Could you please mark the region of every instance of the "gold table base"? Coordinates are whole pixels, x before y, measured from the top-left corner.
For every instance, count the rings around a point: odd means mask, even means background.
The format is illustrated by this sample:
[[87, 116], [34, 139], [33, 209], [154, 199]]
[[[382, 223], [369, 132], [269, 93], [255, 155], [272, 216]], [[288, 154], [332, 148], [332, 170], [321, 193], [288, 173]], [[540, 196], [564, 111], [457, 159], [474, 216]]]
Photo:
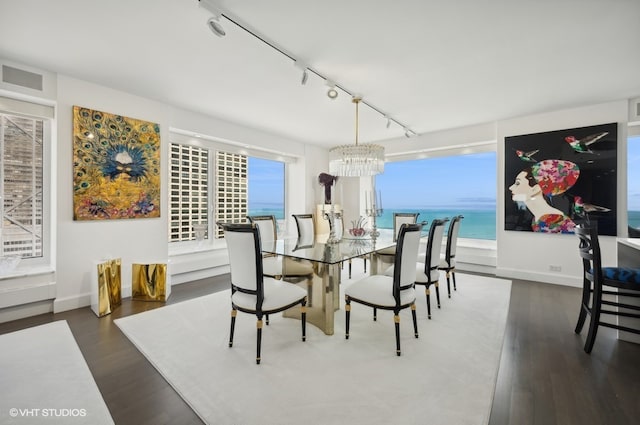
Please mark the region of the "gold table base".
[[[307, 298], [306, 317], [307, 323], [313, 324], [320, 329], [327, 335], [334, 335], [334, 313], [340, 308], [339, 291], [341, 268], [341, 263], [332, 264], [316, 263], [314, 266], [314, 272], [311, 279], [305, 279], [296, 283], [299, 286], [307, 290]], [[300, 307], [295, 307], [283, 312], [283, 317], [300, 319], [301, 311]], [[282, 271], [286, 274], [286, 269]], [[288, 280], [285, 275], [284, 280]]]

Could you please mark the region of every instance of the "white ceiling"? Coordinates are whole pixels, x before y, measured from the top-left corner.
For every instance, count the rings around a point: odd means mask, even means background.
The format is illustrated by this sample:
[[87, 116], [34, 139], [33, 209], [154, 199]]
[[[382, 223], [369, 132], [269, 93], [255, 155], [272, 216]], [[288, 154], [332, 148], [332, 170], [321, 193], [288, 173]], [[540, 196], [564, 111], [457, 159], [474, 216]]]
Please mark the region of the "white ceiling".
[[[640, 0], [389, 0], [218, 0], [227, 37], [214, 37], [205, 24], [211, 14], [194, 0], [0, 0], [0, 57], [108, 86], [308, 143], [326, 146], [354, 142], [354, 107], [348, 94], [341, 92], [337, 100], [327, 99], [324, 79], [312, 74], [304, 87], [300, 83], [301, 71], [286, 57], [226, 19], [231, 18], [351, 92], [362, 95], [365, 100], [420, 134], [546, 111], [640, 96]], [[402, 138], [404, 131], [395, 123], [387, 130], [385, 118], [363, 105], [360, 109], [360, 142], [368, 142]]]

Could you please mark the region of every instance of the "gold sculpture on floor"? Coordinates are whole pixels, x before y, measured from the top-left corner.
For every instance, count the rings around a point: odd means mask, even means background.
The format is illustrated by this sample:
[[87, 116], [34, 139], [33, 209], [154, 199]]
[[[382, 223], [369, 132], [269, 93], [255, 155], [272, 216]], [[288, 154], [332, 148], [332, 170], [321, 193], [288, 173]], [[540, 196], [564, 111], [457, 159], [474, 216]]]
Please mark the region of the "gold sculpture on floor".
[[134, 263], [132, 266], [132, 299], [146, 301], [166, 301], [170, 294], [170, 285], [167, 281], [167, 264], [162, 263], [156, 264], [138, 264]]
[[118, 258], [102, 262], [97, 264], [97, 282], [94, 281], [94, 288], [92, 288], [91, 303], [91, 308], [98, 317], [101, 317], [112, 313], [115, 308], [121, 305], [121, 259]]

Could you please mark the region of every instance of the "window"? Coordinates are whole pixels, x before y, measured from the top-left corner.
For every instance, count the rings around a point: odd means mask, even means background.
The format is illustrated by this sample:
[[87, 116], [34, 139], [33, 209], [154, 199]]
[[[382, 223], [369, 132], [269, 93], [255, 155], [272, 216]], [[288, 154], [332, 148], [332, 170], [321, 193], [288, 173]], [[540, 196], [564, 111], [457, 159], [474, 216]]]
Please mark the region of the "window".
[[[215, 208], [216, 222], [238, 223], [246, 221], [247, 211], [247, 156], [240, 154], [216, 151], [216, 203]], [[217, 237], [223, 237], [223, 230], [218, 227], [216, 231]]]
[[195, 240], [193, 228], [193, 224], [208, 224], [209, 198], [208, 194], [209, 178], [209, 151], [203, 148], [172, 143], [170, 149], [170, 194], [169, 198], [170, 206], [170, 225], [169, 242]]
[[259, 158], [225, 150], [217, 150], [215, 146], [206, 147], [187, 143], [172, 143], [170, 150], [170, 169], [171, 176], [169, 191], [170, 213], [169, 228], [169, 242], [182, 242], [195, 240], [194, 224], [205, 224], [215, 238], [223, 238], [223, 231], [213, 223], [218, 222], [246, 222], [246, 215], [273, 214], [279, 220], [284, 220], [284, 162]]
[[[628, 194], [628, 225], [636, 229], [640, 229], [640, 134], [635, 135], [631, 135], [628, 139], [627, 174]], [[640, 132], [640, 126], [635, 128]], [[634, 128], [630, 126], [630, 130]]]
[[281, 221], [285, 219], [284, 190], [284, 163], [279, 161], [263, 159], [254, 157], [249, 157], [248, 168], [249, 172], [248, 195], [248, 202], [249, 215], [274, 215], [277, 220]]
[[1, 245], [1, 256], [18, 256], [22, 258], [30, 258], [43, 257], [43, 172], [44, 120], [0, 113], [0, 151], [1, 155], [0, 172], [0, 194], [2, 198], [2, 225], [0, 229]]
[[393, 212], [419, 212], [418, 221], [426, 220], [430, 223], [433, 219], [451, 217], [460, 214], [464, 216], [459, 236], [465, 238], [496, 240], [496, 152], [482, 153], [385, 163], [385, 172], [376, 177], [376, 189], [381, 192], [384, 213], [376, 222], [378, 228], [393, 228]]

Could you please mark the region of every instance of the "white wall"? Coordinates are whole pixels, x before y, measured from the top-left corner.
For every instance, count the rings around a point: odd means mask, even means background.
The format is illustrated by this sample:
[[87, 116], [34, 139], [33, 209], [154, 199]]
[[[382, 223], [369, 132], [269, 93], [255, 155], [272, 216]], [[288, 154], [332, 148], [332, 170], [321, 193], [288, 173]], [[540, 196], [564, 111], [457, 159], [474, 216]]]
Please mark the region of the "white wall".
[[[305, 148], [303, 144], [195, 113], [172, 108], [164, 104], [65, 76], [58, 76], [58, 144], [57, 161], [58, 177], [56, 185], [58, 195], [57, 206], [57, 279], [56, 286], [57, 294], [53, 308], [57, 312], [89, 305], [91, 276], [95, 272], [94, 261], [106, 258], [122, 258], [122, 272], [123, 296], [131, 296], [131, 263], [135, 261], [167, 261], [169, 257], [168, 246], [168, 158], [169, 128], [182, 128], [232, 141], [258, 145], [274, 150], [281, 150], [300, 155], [302, 160], [295, 163], [287, 178], [287, 184], [293, 188], [287, 200], [295, 207], [304, 206], [308, 187], [297, 182], [307, 181], [304, 159]], [[73, 221], [73, 194], [72, 109], [76, 105], [159, 123], [161, 131], [162, 194], [160, 218], [127, 220]], [[215, 266], [224, 262], [224, 258], [219, 249], [197, 254], [202, 262]], [[186, 271], [177, 264], [177, 271]]]
[[[622, 223], [626, 223], [626, 178], [627, 172], [626, 161], [628, 101], [619, 101], [535, 115], [497, 122], [498, 148], [497, 259], [496, 274], [500, 276], [527, 279], [576, 286], [581, 286], [581, 263], [578, 256], [576, 236], [566, 234], [545, 234], [509, 231], [504, 231], [504, 210], [506, 195], [504, 179], [504, 165], [505, 137], [616, 122], [618, 123], [618, 212], [619, 234], [624, 234]], [[616, 248], [615, 237], [601, 237], [603, 264], [616, 264]], [[552, 265], [561, 267], [561, 271], [557, 272], [549, 270]]]
[[[94, 262], [107, 258], [122, 258], [122, 270], [123, 295], [130, 295], [132, 261], [160, 261], [167, 258], [167, 186], [166, 169], [162, 169], [161, 217], [152, 219], [73, 221], [73, 127], [72, 107], [76, 105], [153, 122], [160, 124], [162, 142], [168, 140], [168, 128], [169, 108], [165, 105], [125, 93], [59, 75], [58, 80], [58, 106], [57, 110], [58, 132], [57, 170], [58, 176], [56, 184], [58, 197], [57, 204], [57, 296], [54, 303], [54, 311], [62, 311], [87, 305], [89, 300], [91, 277], [95, 270]], [[167, 163], [167, 143], [161, 143], [161, 156], [163, 164]]]

